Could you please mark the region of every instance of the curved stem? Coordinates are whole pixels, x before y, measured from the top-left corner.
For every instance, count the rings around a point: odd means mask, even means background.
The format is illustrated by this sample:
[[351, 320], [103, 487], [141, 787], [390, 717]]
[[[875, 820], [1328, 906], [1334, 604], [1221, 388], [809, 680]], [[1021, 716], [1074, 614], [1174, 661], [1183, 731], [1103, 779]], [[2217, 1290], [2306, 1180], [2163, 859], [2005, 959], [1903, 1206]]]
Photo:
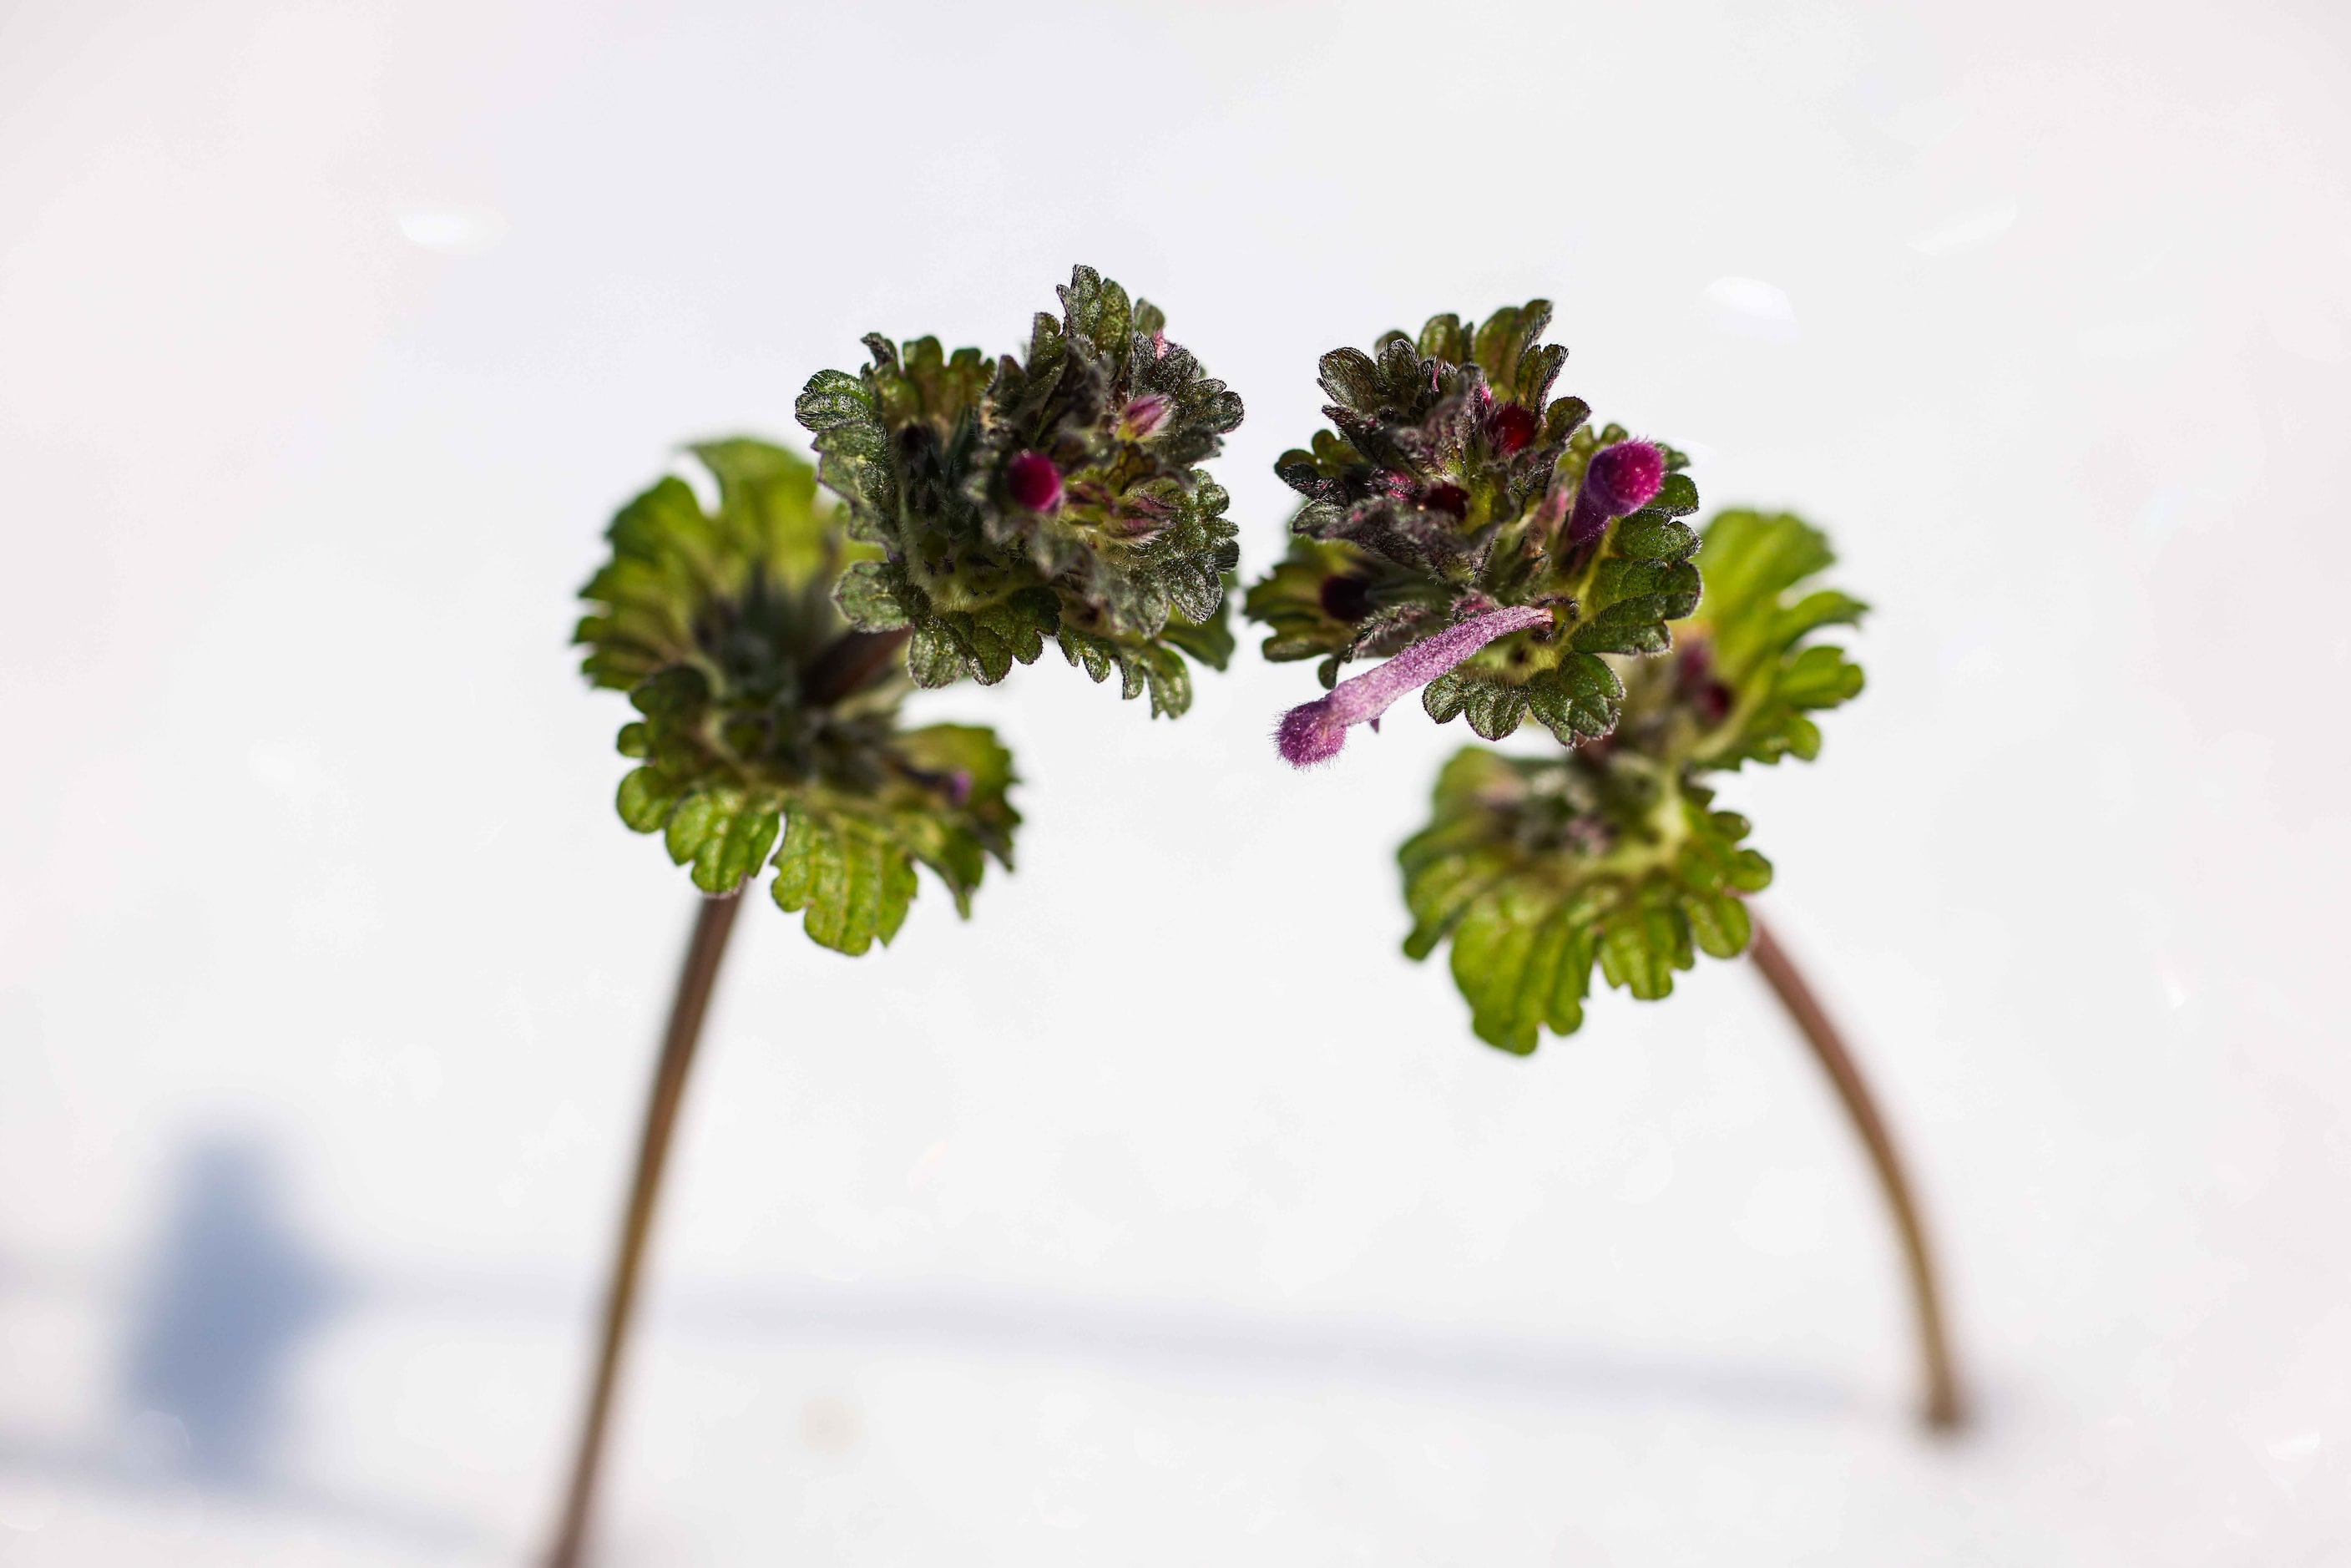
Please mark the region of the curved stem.
[[737, 894], [703, 899], [678, 982], [653, 1081], [618, 1253], [607, 1289], [602, 1333], [592, 1391], [580, 1431], [568, 1492], [547, 1568], [577, 1568], [581, 1561], [607, 1431], [662, 1177], [687, 1076], [740, 901]]
[[1895, 1217], [1906, 1253], [1928, 1383], [1925, 1418], [1931, 1427], [1954, 1430], [1963, 1420], [1964, 1408], [1951, 1359], [1944, 1312], [1923, 1220], [1887, 1127], [1852, 1057], [1816, 998], [1765, 924], [1755, 918], [1751, 951], [1754, 960], [1827, 1072], [1864, 1142]]
[[886, 664], [910, 639], [911, 628], [878, 632], [848, 630], [824, 648], [810, 664], [803, 679], [808, 700], [818, 706], [831, 706], [861, 689], [880, 675]]

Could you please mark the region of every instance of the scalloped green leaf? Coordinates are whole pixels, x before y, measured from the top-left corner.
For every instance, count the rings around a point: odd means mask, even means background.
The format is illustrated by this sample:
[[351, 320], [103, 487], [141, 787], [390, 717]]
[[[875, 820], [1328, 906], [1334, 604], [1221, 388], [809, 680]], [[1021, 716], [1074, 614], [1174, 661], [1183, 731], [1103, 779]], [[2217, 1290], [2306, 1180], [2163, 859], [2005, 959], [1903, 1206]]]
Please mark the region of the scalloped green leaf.
[[1865, 674], [1839, 646], [1810, 640], [1829, 628], [1858, 624], [1867, 607], [1844, 591], [1806, 586], [1836, 559], [1823, 534], [1796, 516], [1735, 509], [1719, 513], [1707, 525], [1698, 558], [1706, 591], [1693, 612], [1675, 628], [1679, 638], [1705, 653], [1708, 674], [1729, 694], [1726, 715], [1690, 750], [1692, 764], [1705, 768], [1734, 768], [1750, 760], [1769, 765], [1791, 755], [1808, 760], [1818, 755], [1822, 737], [1810, 714], [1841, 706], [1864, 689]]
[[661, 831], [680, 797], [681, 786], [653, 767], [639, 767], [624, 776], [618, 789], [616, 806], [624, 823], [638, 833], [650, 833]]
[[897, 933], [917, 888], [914, 862], [907, 851], [871, 822], [798, 804], [792, 809], [777, 857], [772, 896], [786, 913], [802, 912], [805, 934], [819, 944], [854, 956], [866, 953], [877, 939], [886, 945]]

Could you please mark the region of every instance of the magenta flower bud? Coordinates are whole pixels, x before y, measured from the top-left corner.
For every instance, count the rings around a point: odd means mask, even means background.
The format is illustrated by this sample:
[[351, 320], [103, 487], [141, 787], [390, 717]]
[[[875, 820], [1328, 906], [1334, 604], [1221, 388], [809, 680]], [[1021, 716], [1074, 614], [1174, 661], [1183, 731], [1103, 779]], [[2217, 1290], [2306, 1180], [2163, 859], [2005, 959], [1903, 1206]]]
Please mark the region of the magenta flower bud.
[[1492, 418], [1491, 435], [1497, 452], [1505, 456], [1512, 455], [1528, 446], [1537, 433], [1540, 422], [1535, 413], [1522, 404], [1511, 402], [1501, 406]]
[[1444, 511], [1458, 518], [1466, 517], [1469, 503], [1469, 495], [1462, 486], [1447, 482], [1442, 482], [1429, 488], [1421, 498], [1424, 505], [1437, 510]]
[[1579, 488], [1567, 536], [1570, 546], [1582, 545], [1601, 535], [1610, 521], [1640, 509], [1655, 497], [1661, 486], [1665, 471], [1663, 451], [1653, 444], [1633, 440], [1607, 447], [1593, 456]]
[[1348, 728], [1358, 722], [1374, 724], [1400, 697], [1445, 674], [1500, 637], [1552, 622], [1552, 612], [1541, 607], [1521, 606], [1497, 610], [1462, 622], [1417, 643], [1372, 671], [1338, 684], [1325, 697], [1296, 707], [1285, 714], [1277, 727], [1277, 747], [1283, 759], [1301, 768], [1331, 759], [1343, 748]]
[[1373, 608], [1370, 591], [1373, 583], [1367, 579], [1347, 574], [1326, 577], [1318, 592], [1319, 601], [1324, 612], [1338, 620], [1350, 622], [1360, 622], [1370, 614]]
[[1062, 494], [1062, 476], [1051, 460], [1040, 452], [1025, 451], [1013, 457], [1006, 467], [1006, 489], [1013, 502], [1033, 512], [1050, 512], [1059, 507]]

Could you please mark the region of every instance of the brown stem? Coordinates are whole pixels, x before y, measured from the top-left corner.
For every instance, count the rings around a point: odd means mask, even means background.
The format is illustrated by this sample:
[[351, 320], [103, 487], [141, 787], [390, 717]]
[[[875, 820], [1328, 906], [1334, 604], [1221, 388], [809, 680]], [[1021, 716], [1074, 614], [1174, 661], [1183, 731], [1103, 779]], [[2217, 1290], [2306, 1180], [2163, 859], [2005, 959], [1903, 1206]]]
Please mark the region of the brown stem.
[[625, 1342], [629, 1332], [658, 1193], [685, 1082], [741, 898], [733, 894], [703, 899], [678, 982], [648, 1105], [634, 1176], [606, 1299], [601, 1341], [592, 1392], [580, 1432], [569, 1490], [547, 1568], [579, 1568], [582, 1554]]
[[826, 646], [810, 664], [803, 682], [809, 702], [822, 707], [838, 702], [865, 686], [911, 638], [911, 628], [882, 632], [847, 631]]
[[1948, 1431], [1961, 1424], [1964, 1412], [1947, 1339], [1946, 1321], [1923, 1221], [1886, 1125], [1842, 1040], [1811, 989], [1765, 924], [1755, 919], [1751, 952], [1757, 965], [1829, 1075], [1844, 1107], [1862, 1136], [1896, 1221], [1905, 1249], [1928, 1385], [1925, 1417], [1930, 1427]]

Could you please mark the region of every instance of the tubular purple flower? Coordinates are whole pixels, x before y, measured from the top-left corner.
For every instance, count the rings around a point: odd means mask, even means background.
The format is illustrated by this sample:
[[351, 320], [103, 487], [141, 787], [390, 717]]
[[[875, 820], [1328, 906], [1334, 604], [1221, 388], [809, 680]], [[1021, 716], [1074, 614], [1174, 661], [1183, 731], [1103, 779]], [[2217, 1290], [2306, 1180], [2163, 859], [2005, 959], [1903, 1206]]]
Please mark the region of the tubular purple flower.
[[1639, 509], [1655, 497], [1661, 486], [1665, 471], [1662, 449], [1648, 442], [1632, 441], [1612, 445], [1593, 455], [1577, 494], [1566, 539], [1571, 546], [1580, 546], [1599, 536], [1610, 521]]
[[1398, 698], [1444, 674], [1499, 638], [1552, 622], [1552, 611], [1537, 606], [1516, 606], [1494, 611], [1466, 621], [1416, 644], [1373, 670], [1338, 684], [1325, 697], [1290, 709], [1280, 721], [1275, 740], [1281, 757], [1295, 767], [1305, 768], [1334, 758], [1343, 746], [1348, 728], [1358, 722], [1374, 724]]

